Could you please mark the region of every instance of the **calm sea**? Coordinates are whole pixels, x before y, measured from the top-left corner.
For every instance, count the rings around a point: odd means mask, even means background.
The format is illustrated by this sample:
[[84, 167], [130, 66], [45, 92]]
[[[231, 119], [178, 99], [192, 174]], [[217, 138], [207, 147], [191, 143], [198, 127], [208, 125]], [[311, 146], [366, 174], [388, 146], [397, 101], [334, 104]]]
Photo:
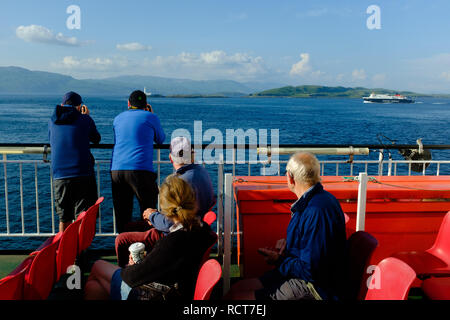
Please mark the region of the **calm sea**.
[[[225, 143], [226, 129], [244, 129], [267, 130], [269, 144], [271, 129], [279, 129], [279, 144], [380, 144], [377, 135], [381, 134], [401, 144], [415, 144], [416, 138], [422, 138], [424, 144], [449, 144], [450, 130], [450, 99], [421, 98], [414, 104], [363, 104], [360, 99], [297, 99], [275, 98], [199, 98], [195, 99], [173, 98], [153, 98], [150, 102], [160, 119], [167, 136], [165, 143], [169, 143], [172, 132], [177, 129], [187, 129], [194, 138], [194, 122], [200, 120], [203, 134], [209, 129], [216, 129], [222, 133]], [[60, 96], [14, 96], [0, 95], [0, 143], [48, 143], [47, 124], [55, 105], [60, 103]], [[36, 221], [39, 220], [40, 232], [51, 232], [51, 208], [48, 165], [44, 164], [36, 166], [23, 164], [24, 226], [26, 232], [37, 231]], [[8, 164], [6, 168], [7, 175], [9, 216], [6, 218], [5, 184], [5, 166], [0, 171], [0, 233], [6, 232], [6, 219], [10, 220], [11, 232], [21, 232], [22, 224], [21, 219], [19, 169], [19, 164]], [[127, 97], [84, 97], [84, 102], [88, 107], [102, 137], [101, 143], [113, 144], [112, 124], [114, 117], [127, 108]], [[105, 198], [102, 208], [102, 232], [111, 232], [112, 203], [108, 170], [110, 157], [110, 150], [93, 150], [96, 160], [105, 160], [99, 166], [101, 183], [100, 192]], [[18, 241], [14, 238], [2, 238], [0, 242], [0, 249], [12, 249], [33, 248], [41, 242], [41, 238]], [[95, 239], [94, 247], [113, 247], [113, 238]], [[433, 160], [450, 160], [450, 155], [448, 151], [433, 151]], [[162, 178], [171, 172], [171, 164], [162, 164]], [[217, 167], [208, 168], [215, 184], [217, 180]], [[248, 167], [237, 168], [236, 174], [248, 175]], [[441, 173], [450, 174], [449, 166], [442, 166]], [[393, 159], [402, 159], [397, 151], [392, 151]], [[35, 169], [37, 173], [38, 197], [36, 197]], [[36, 159], [37, 156], [22, 156], [20, 159]], [[162, 159], [167, 161], [167, 152], [162, 152]], [[374, 153], [369, 158], [378, 160], [378, 154]], [[258, 169], [253, 169], [252, 174], [258, 174]], [[332, 157], [321, 157], [321, 159], [335, 159]], [[7, 159], [19, 159], [17, 155]], [[35, 214], [38, 206], [39, 217]], [[56, 225], [57, 217], [53, 216]], [[383, 143], [391, 143], [385, 139]]]

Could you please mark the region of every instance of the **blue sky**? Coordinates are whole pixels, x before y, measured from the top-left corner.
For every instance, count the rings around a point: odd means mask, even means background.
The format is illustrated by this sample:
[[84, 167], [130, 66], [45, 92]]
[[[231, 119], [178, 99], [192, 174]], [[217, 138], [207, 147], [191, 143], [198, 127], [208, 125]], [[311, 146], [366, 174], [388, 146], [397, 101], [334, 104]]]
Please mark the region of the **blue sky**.
[[[310, 84], [376, 87], [424, 92], [450, 92], [450, 18], [450, 0], [402, 0], [280, 1], [228, 0], [174, 1], [114, 1], [60, 0], [39, 1], [25, 0], [2, 0], [0, 6], [0, 66], [16, 66], [71, 75], [77, 78], [99, 78], [129, 74], [134, 74], [196, 79], [230, 79], [243, 82], [256, 81], [295, 85]], [[380, 9], [381, 29], [370, 30], [365, 22], [372, 15], [365, 12], [370, 5], [377, 5]], [[65, 11], [71, 4], [80, 7], [80, 29], [67, 29], [66, 22], [70, 15]]]

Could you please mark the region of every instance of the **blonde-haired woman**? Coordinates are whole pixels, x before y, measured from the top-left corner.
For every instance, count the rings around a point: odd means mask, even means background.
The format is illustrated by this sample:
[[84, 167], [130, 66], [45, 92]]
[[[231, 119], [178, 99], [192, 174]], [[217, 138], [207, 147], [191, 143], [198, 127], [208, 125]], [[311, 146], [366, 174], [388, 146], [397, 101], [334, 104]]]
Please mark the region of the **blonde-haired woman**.
[[196, 217], [196, 200], [194, 192], [188, 183], [175, 175], [169, 175], [160, 189], [160, 204], [161, 210], [166, 216], [174, 221], [169, 234], [156, 243], [155, 247], [150, 251], [141, 263], [135, 265], [130, 258], [130, 265], [125, 268], [121, 268], [102, 260], [97, 261], [94, 265], [85, 287], [85, 299], [110, 299], [127, 300], [132, 289], [149, 283], [156, 282], [170, 287], [177, 284], [179, 293], [183, 299], [192, 299], [197, 275], [204, 252], [215, 242], [215, 237], [207, 223], [203, 223]]

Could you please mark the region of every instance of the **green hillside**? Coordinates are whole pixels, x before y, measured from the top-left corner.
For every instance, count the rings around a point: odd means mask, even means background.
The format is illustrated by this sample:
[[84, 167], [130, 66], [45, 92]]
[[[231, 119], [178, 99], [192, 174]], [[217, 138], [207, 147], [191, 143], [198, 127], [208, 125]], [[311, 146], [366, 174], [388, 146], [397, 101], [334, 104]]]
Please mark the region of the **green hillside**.
[[352, 88], [337, 86], [339, 87], [332, 87], [312, 85], [305, 85], [301, 86], [289, 86], [267, 90], [249, 95], [252, 97], [281, 97], [304, 98], [318, 98], [322, 97], [335, 98], [361, 98], [370, 95], [372, 92], [382, 94], [399, 94], [416, 97], [419, 96], [424, 97], [433, 95], [427, 95], [406, 91], [397, 91], [379, 88], [371, 89], [360, 87]]

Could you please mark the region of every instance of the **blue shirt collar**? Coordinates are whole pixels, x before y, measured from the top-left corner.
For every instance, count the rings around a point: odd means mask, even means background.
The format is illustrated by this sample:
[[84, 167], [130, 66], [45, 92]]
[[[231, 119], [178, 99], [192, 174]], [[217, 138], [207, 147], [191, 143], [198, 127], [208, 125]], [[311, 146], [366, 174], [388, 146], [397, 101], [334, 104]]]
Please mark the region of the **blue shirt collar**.
[[322, 190], [323, 190], [323, 187], [320, 182], [318, 182], [307, 190], [291, 207], [291, 216], [292, 216], [297, 212], [302, 212], [306, 208], [307, 204], [312, 197], [313, 195]]
[[193, 163], [190, 164], [188, 164], [183, 166], [176, 170], [176, 173], [179, 174], [183, 174], [187, 171], [191, 170], [192, 169], [197, 165]]

